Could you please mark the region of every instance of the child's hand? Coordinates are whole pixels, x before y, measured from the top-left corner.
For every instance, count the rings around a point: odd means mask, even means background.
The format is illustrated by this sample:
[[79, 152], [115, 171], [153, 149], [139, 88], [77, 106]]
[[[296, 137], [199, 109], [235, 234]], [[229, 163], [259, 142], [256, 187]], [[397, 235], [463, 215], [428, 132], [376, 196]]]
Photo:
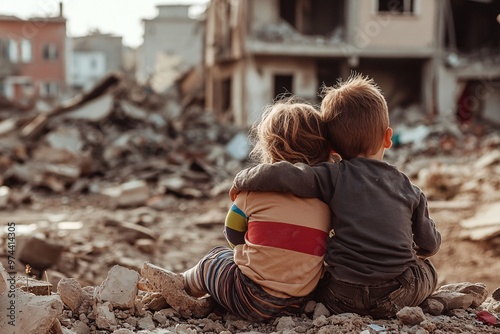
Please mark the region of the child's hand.
[[229, 196], [231, 200], [231, 201], [235, 201], [235, 200], [237, 196], [240, 192], [240, 190], [236, 188], [234, 184], [233, 184], [231, 188], [230, 187]]

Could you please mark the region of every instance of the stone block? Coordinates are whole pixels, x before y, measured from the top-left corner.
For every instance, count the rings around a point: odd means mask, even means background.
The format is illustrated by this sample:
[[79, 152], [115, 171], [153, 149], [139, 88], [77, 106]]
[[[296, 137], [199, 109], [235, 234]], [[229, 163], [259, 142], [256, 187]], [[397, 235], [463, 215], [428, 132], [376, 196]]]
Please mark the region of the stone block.
[[134, 302], [138, 291], [137, 286], [139, 279], [139, 273], [121, 266], [115, 265], [108, 273], [107, 277], [98, 288], [97, 295], [99, 300], [103, 302], [110, 302], [114, 308], [123, 309], [130, 309], [134, 307]]

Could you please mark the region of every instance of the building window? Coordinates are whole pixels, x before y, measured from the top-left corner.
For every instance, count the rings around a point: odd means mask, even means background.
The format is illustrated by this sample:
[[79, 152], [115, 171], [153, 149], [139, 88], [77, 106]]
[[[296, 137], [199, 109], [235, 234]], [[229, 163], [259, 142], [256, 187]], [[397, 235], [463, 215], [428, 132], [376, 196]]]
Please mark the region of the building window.
[[58, 57], [58, 53], [57, 46], [54, 44], [45, 44], [43, 47], [43, 52], [42, 50], [43, 55], [43, 59], [48, 60], [56, 60]]
[[94, 57], [93, 59], [90, 59], [90, 68], [92, 69], [96, 69], [97, 67], [97, 61]]
[[231, 93], [231, 87], [232, 83], [231, 82], [231, 78], [228, 78], [224, 80], [223, 79], [221, 87], [222, 95], [222, 103], [221, 108], [222, 106], [222, 112], [225, 113], [229, 112], [231, 109], [231, 98], [232, 100]]
[[377, 12], [381, 13], [402, 14], [407, 14], [412, 15], [416, 14], [416, 0], [376, 0]]
[[26, 39], [22, 39], [21, 42], [21, 61], [25, 63], [31, 62], [33, 60], [32, 57], [32, 44], [30, 40]]
[[13, 63], [17, 63], [18, 61], [18, 44], [16, 40], [10, 39], [8, 43], [8, 55], [9, 61]]
[[7, 60], [8, 58], [8, 40], [4, 40], [0, 39], [0, 59], [3, 60]]
[[40, 86], [40, 95], [43, 97], [53, 97], [58, 95], [59, 91], [59, 86], [57, 82], [42, 82]]
[[293, 92], [293, 75], [275, 75], [274, 78], [274, 98], [277, 100], [290, 96]]

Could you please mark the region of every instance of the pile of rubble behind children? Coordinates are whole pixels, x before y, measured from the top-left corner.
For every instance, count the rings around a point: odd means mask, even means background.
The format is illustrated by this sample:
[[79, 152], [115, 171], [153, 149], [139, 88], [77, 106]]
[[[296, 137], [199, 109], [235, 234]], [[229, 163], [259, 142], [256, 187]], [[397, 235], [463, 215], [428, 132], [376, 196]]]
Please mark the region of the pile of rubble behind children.
[[133, 206], [143, 203], [152, 196], [170, 192], [182, 197], [197, 198], [213, 195], [215, 185], [219, 184], [240, 169], [246, 157], [246, 131], [231, 125], [223, 125], [215, 120], [211, 114], [195, 104], [182, 106], [175, 90], [168, 95], [160, 95], [121, 75], [113, 73], [101, 80], [92, 90], [46, 110], [18, 111], [7, 109], [0, 112], [0, 169], [1, 175], [0, 186], [5, 185], [0, 191], [0, 208], [24, 202], [32, 189], [42, 188], [57, 194], [87, 192], [106, 194], [115, 199], [116, 206]]

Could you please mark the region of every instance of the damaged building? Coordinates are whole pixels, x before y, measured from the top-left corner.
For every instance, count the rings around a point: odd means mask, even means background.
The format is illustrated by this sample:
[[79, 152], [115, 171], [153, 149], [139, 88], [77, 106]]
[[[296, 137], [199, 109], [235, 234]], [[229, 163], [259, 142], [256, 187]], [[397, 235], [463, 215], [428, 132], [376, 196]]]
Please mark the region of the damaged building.
[[457, 111], [459, 118], [465, 121], [475, 117], [481, 117], [500, 125], [500, 115], [498, 111], [500, 104], [500, 2], [492, 0], [471, 1], [463, 0], [449, 1], [449, 9], [446, 14], [445, 48], [448, 52], [445, 64], [458, 86]]
[[[499, 62], [493, 56], [498, 49], [499, 27], [496, 16], [499, 12], [499, 2], [484, 0], [480, 1], [366, 0], [337, 1], [317, 0], [257, 0], [249, 1], [211, 0], [206, 16], [205, 61], [206, 69], [206, 106], [222, 119], [232, 121], [240, 125], [249, 125], [258, 119], [264, 107], [278, 97], [292, 94], [317, 104], [320, 100], [322, 87], [334, 85], [339, 78], [346, 78], [353, 70], [370, 76], [381, 86], [391, 110], [413, 108], [425, 113], [455, 117], [459, 110], [459, 100], [464, 91], [470, 92], [470, 82], [485, 82], [489, 92], [488, 101], [473, 90], [474, 98], [486, 105], [498, 100], [494, 80], [498, 78], [498, 70], [492, 71], [490, 65], [483, 76], [470, 70], [487, 61], [480, 57], [474, 62], [468, 60], [472, 54], [482, 54], [498, 67]], [[468, 35], [481, 34], [480, 40]]]
[[34, 17], [28, 20], [23, 20], [15, 16], [0, 15], [0, 98], [7, 98], [28, 109], [37, 97], [48, 99], [55, 99], [65, 88], [65, 78], [66, 74], [65, 61], [67, 52], [66, 47], [66, 22], [61, 4], [59, 15], [54, 17]]

